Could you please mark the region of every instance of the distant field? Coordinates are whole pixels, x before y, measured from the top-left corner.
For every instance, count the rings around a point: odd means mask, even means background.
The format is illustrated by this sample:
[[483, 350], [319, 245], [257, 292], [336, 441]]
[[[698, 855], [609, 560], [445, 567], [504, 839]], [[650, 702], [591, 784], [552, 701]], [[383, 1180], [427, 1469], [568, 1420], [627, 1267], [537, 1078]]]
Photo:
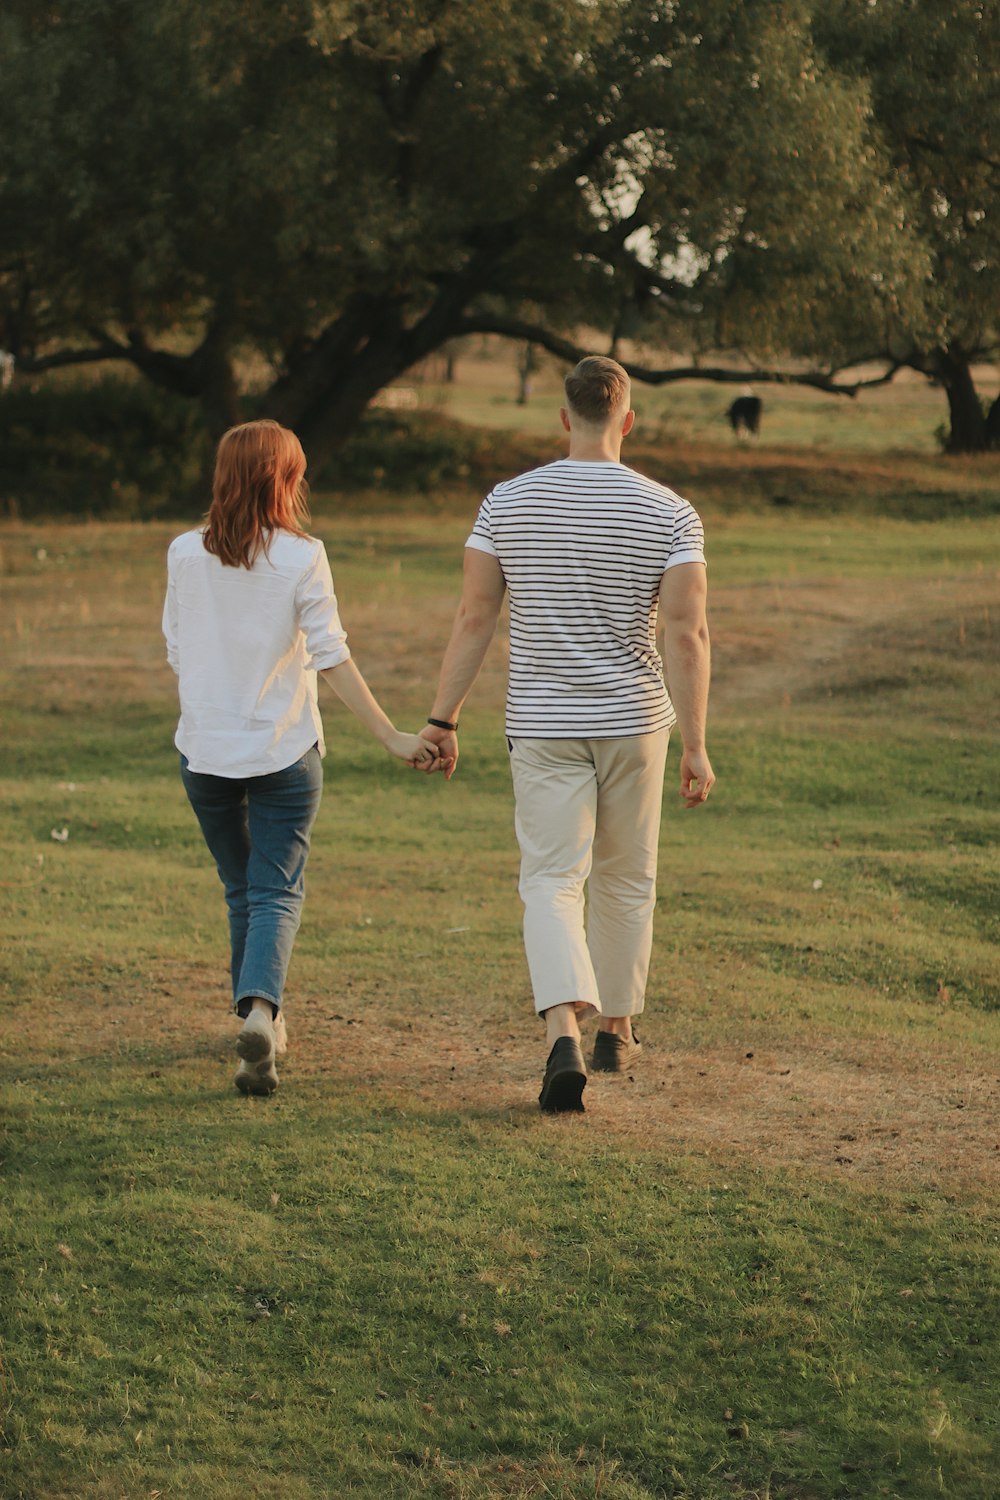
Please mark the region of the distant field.
[[[1000, 1452], [997, 1339], [1000, 1007], [997, 766], [1000, 524], [956, 515], [946, 523], [716, 506], [693, 476], [709, 530], [716, 674], [711, 745], [719, 780], [713, 805], [693, 815], [674, 808], [675, 753], [668, 768], [658, 923], [642, 1065], [630, 1079], [592, 1079], [582, 1119], [543, 1120], [535, 1104], [543, 1046], [528, 1003], [502, 715], [502, 635], [463, 717], [463, 762], [451, 785], [398, 771], [328, 703], [327, 784], [287, 1003], [292, 1046], [274, 1101], [243, 1100], [233, 1091], [222, 897], [175, 776], [173, 680], [163, 663], [158, 621], [169, 525], [0, 525], [0, 917], [5, 935], [0, 1052], [8, 1223], [2, 1246], [0, 1492], [27, 1500], [133, 1500], [140, 1496], [557, 1500], [858, 1500], [992, 1495]], [[476, 493], [446, 498], [319, 495], [316, 508], [357, 659], [402, 725], [422, 721], [459, 586], [461, 546]], [[821, 462], [808, 470], [820, 506]]]
[[[891, 385], [863, 393], [852, 401], [792, 386], [759, 387], [765, 414], [760, 442], [736, 440], [724, 414], [739, 387], [693, 382], [658, 388], [632, 384], [638, 420], [624, 451], [624, 458], [693, 499], [703, 510], [740, 517], [754, 512], [813, 518], [854, 515], [864, 525], [875, 515], [928, 522], [1000, 515], [1000, 454], [957, 457], [943, 454], [934, 432], [946, 419], [944, 394], [916, 376], [903, 374]], [[557, 413], [562, 400], [562, 366], [545, 357], [526, 405], [518, 405], [515, 349], [499, 347], [484, 357], [459, 358], [453, 384], [443, 383], [441, 362], [430, 360], [397, 388], [415, 407], [401, 410], [400, 421], [456, 450], [446, 483], [422, 485], [427, 505], [452, 511], [512, 472], [562, 454], [566, 444]], [[385, 481], [385, 501], [369, 490], [342, 494], [334, 503], [354, 509], [405, 505], [405, 465], [397, 464], [394, 477]], [[996, 386], [995, 371], [979, 371], [980, 389], [988, 396]]]
[[[717, 514], [882, 515], [919, 521], [1000, 515], [1000, 453], [961, 458], [943, 454], [935, 434], [947, 417], [943, 393], [917, 377], [903, 375], [890, 386], [867, 392], [852, 401], [792, 386], [760, 387], [765, 411], [760, 442], [740, 442], [731, 434], [724, 412], [741, 387], [694, 382], [659, 388], [632, 386], [639, 421], [625, 448], [626, 458]], [[469, 513], [480, 496], [499, 480], [564, 452], [565, 438], [557, 417], [562, 398], [562, 366], [545, 357], [525, 405], [518, 405], [517, 347], [492, 340], [483, 352], [473, 341], [457, 359], [454, 382], [446, 383], [443, 359], [428, 360], [381, 394], [322, 469], [314, 463], [309, 478], [319, 489], [317, 511]], [[0, 517], [97, 517], [125, 521], [199, 515], [205, 507], [210, 444], [194, 403], [120, 373], [56, 371], [36, 388], [17, 387], [0, 402]], [[997, 372], [982, 370], [978, 386], [987, 399], [996, 390]]]
[[[853, 453], [940, 453], [936, 432], [948, 420], [945, 393], [912, 372], [901, 372], [890, 385], [867, 390], [854, 399], [832, 396], [800, 386], [750, 385], [764, 402], [761, 442], [768, 447], [792, 446]], [[517, 346], [500, 344], [484, 358], [471, 353], [457, 359], [453, 384], [443, 382], [441, 360], [432, 360], [403, 382], [415, 390], [422, 404], [474, 425], [522, 431], [538, 435], [558, 432], [554, 416], [561, 399], [562, 365], [542, 354], [540, 370], [531, 378], [531, 392], [527, 405], [518, 405]], [[656, 387], [634, 382], [633, 397], [638, 416], [634, 442], [645, 447], [650, 442], [735, 444], [724, 413], [742, 387], [695, 381]], [[986, 367], [976, 375], [983, 396], [991, 400], [997, 395], [998, 372]]]

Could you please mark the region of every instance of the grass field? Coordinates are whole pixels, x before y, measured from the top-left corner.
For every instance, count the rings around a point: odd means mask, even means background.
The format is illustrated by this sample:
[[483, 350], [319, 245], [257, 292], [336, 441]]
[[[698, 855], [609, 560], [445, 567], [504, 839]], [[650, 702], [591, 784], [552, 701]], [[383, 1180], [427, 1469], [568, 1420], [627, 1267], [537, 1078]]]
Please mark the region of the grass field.
[[[947, 425], [947, 404], [944, 392], [913, 372], [902, 371], [891, 384], [861, 391], [856, 397], [834, 396], [805, 386], [754, 384], [751, 372], [747, 381], [763, 401], [762, 441], [769, 447], [806, 448], [814, 453], [892, 454], [902, 457], [940, 454], [939, 429]], [[488, 343], [481, 352], [470, 339], [457, 359], [452, 383], [443, 381], [443, 361], [431, 358], [408, 379], [420, 403], [479, 427], [507, 429], [547, 436], [551, 431], [553, 406], [560, 404], [565, 365], [542, 353], [525, 405], [518, 404], [517, 345]], [[724, 413], [741, 386], [697, 380], [654, 386], [634, 381], [633, 402], [637, 412], [635, 443], [708, 444], [723, 446], [733, 442]], [[989, 402], [996, 396], [998, 370], [984, 366], [976, 371], [977, 387]], [[626, 349], [622, 355], [650, 368], [666, 361], [661, 352]], [[854, 374], [871, 379], [882, 372], [874, 365]], [[727, 365], [725, 357], [708, 358], [705, 363]]]
[[[444, 1500], [988, 1497], [998, 1489], [1000, 1042], [997, 708], [1000, 525], [959, 514], [937, 524], [855, 514], [748, 512], [710, 502], [715, 803], [693, 815], [675, 809], [671, 760], [645, 1056], [632, 1078], [591, 1080], [583, 1118], [542, 1119], [534, 1105], [544, 1048], [528, 1000], [502, 719], [503, 643], [499, 639], [464, 717], [463, 762], [451, 785], [398, 771], [329, 702], [327, 782], [287, 1001], [292, 1047], [273, 1101], [235, 1094], [221, 894], [180, 789], [171, 748], [175, 694], [158, 633], [167, 524], [0, 527], [3, 660], [2, 852], [5, 1208], [0, 1492], [6, 1497], [439, 1497]], [[386, 500], [316, 503], [357, 660], [400, 724], [422, 721], [457, 591], [472, 495], [388, 514]], [[884, 488], [922, 484], [915, 458], [884, 470]]]

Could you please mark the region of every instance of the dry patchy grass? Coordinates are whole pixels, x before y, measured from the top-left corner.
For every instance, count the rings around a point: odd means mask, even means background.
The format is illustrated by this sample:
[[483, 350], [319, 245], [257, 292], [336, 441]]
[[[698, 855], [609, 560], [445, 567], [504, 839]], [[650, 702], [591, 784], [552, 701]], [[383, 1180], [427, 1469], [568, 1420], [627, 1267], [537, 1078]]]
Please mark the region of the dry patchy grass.
[[[592, 1079], [583, 1131], [612, 1135], [635, 1149], [704, 1151], [719, 1161], [774, 1162], [898, 1184], [909, 1179], [985, 1188], [999, 1171], [997, 1023], [949, 1008], [944, 978], [936, 1007], [882, 1006], [865, 991], [853, 1035], [843, 1016], [843, 987], [810, 983], [808, 1020], [794, 1020], [798, 983], [778, 975], [765, 996], [731, 962], [727, 997], [719, 993], [717, 1041], [684, 1018], [699, 982], [697, 958], [687, 967], [662, 952], [655, 961], [645, 1058], [631, 1080]], [[982, 690], [996, 666], [997, 568], [989, 528], [957, 538], [958, 564], [937, 557], [930, 527], [877, 532], [865, 577], [852, 573], [849, 552], [866, 549], [863, 529], [829, 535], [803, 525], [787, 549], [773, 530], [729, 521], [719, 527], [712, 603], [716, 654], [714, 723], [739, 735], [826, 724], [830, 733], [906, 733], [909, 715], [932, 714], [935, 730], [962, 728], [974, 699], [978, 733], [990, 728], [997, 701]], [[148, 765], [169, 770], [169, 746], [147, 742], [171, 711], [174, 681], [162, 665], [158, 619], [163, 550], [173, 527], [11, 526], [3, 532], [6, 692], [32, 734], [53, 739], [65, 769], [72, 766], [73, 725], [86, 739], [88, 715], [124, 728], [138, 719]], [[412, 996], [436, 962], [430, 951], [415, 962], [416, 985], [390, 999], [357, 957], [348, 1008], [323, 996], [319, 956], [302, 965], [286, 1087], [342, 1090], [362, 1084], [381, 1096], [417, 1098], [425, 1107], [532, 1117], [540, 1050], [515, 949], [512, 842], [499, 857], [500, 887], [489, 896], [509, 921], [497, 973], [480, 941], [448, 961], [447, 986], [466, 991], [447, 1014], [430, 1014]], [[464, 521], [354, 516], [326, 527], [354, 647], [375, 686], [402, 718], [425, 705], [456, 595]], [[147, 987], [170, 1002], [151, 1006], [133, 977], [89, 990], [85, 973], [69, 992], [38, 994], [4, 1049], [20, 1069], [71, 1067], [74, 1057], [114, 1060], [145, 1048], [169, 1070], [200, 1057], [206, 1081], [227, 1074], [229, 1042], [217, 963], [161, 955]], [[476, 689], [470, 714], [494, 721], [503, 702], [504, 651], [500, 640]], [[346, 890], [323, 874], [320, 849], [307, 926], [327, 897], [343, 908]], [[450, 848], [448, 881], [470, 881], [472, 832], [466, 861], [460, 835]], [[44, 873], [29, 865], [4, 888], [25, 893]], [[669, 901], [678, 857], [667, 832], [664, 884]], [[470, 753], [460, 774], [473, 797], [477, 771]], [[349, 1043], [364, 1032], [361, 1078]], [[379, 900], [376, 875], [358, 910]], [[89, 1002], [87, 1028], [79, 1027], [80, 1001]], [[329, 714], [334, 738], [351, 731]], [[915, 1026], [902, 1047], [894, 1028]], [[38, 860], [59, 857], [42, 843]]]

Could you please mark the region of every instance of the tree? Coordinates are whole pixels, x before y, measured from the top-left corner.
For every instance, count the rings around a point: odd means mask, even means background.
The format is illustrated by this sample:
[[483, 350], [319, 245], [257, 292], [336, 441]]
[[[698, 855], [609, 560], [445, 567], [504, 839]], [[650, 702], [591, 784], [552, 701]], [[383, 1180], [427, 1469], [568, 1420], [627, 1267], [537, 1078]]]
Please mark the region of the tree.
[[995, 0], [952, 0], [944, 7], [936, 0], [839, 0], [824, 10], [819, 42], [834, 68], [868, 81], [881, 154], [894, 177], [929, 266], [927, 283], [918, 297], [901, 299], [900, 314], [889, 324], [883, 352], [894, 361], [919, 371], [945, 388], [951, 425], [946, 447], [953, 452], [975, 452], [1000, 445], [1000, 404], [988, 417], [975, 386], [973, 366], [1000, 354], [1000, 7]]
[[[333, 447], [380, 388], [450, 339], [476, 332], [501, 332], [575, 358], [571, 332], [582, 323], [614, 331], [639, 318], [682, 340], [825, 357], [824, 367], [795, 375], [825, 389], [855, 391], [837, 373], [883, 347], [871, 335], [914, 298], [921, 272], [901, 201], [871, 148], [866, 86], [837, 72], [813, 44], [808, 0], [491, 0], [173, 0], [168, 8], [150, 0], [9, 0], [0, 27], [9, 83], [0, 104], [0, 338], [28, 370], [105, 359], [128, 361], [151, 379], [198, 398], [213, 428], [239, 416], [233, 361], [250, 348], [269, 360], [268, 410], [297, 428], [314, 457]], [[642, 379], [673, 380], [693, 371], [634, 368]], [[693, 372], [744, 381], [745, 368]], [[780, 367], [754, 378], [791, 379]]]

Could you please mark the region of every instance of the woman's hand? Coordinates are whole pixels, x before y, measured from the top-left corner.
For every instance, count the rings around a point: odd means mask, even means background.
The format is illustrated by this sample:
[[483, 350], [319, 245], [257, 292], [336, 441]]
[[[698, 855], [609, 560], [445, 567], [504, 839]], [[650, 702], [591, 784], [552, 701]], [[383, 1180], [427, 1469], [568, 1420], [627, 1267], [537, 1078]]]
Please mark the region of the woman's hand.
[[404, 762], [413, 768], [428, 772], [436, 771], [442, 762], [436, 747], [418, 735], [394, 730], [384, 740], [385, 749], [394, 757]]
[[428, 724], [421, 732], [420, 737], [436, 749], [440, 758], [439, 763], [433, 768], [442, 770], [447, 780], [450, 780], [456, 767], [459, 753], [457, 731], [447, 730]]

